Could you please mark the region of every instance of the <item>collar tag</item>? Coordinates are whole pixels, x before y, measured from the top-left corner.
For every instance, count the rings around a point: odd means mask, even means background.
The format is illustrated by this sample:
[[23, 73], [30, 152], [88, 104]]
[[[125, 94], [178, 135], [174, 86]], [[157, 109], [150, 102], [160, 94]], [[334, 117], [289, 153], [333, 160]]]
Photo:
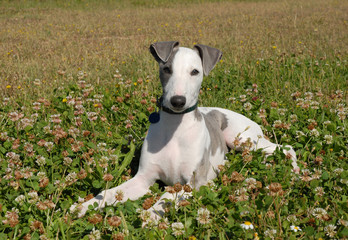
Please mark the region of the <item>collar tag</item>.
[[158, 112], [154, 112], [150, 114], [149, 117], [149, 122], [152, 124], [154, 124], [160, 121], [160, 114]]

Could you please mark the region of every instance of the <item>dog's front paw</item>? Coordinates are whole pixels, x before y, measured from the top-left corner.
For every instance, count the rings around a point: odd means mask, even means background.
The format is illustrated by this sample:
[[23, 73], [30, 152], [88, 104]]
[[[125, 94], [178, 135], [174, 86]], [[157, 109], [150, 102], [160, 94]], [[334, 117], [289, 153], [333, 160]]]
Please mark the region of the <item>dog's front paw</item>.
[[91, 204], [87, 202], [82, 203], [84, 199], [79, 198], [79, 199], [78, 203], [73, 204], [69, 209], [71, 214], [75, 215], [75, 214], [80, 218], [84, 216], [88, 210], [88, 206]]
[[74, 215], [76, 214], [78, 218], [79, 218], [83, 217], [86, 213], [88, 209], [88, 205], [87, 207], [80, 203], [77, 203], [73, 204], [70, 208], [70, 213]]
[[297, 166], [293, 167], [293, 170], [292, 170], [295, 174], [299, 174], [300, 172], [300, 168]]

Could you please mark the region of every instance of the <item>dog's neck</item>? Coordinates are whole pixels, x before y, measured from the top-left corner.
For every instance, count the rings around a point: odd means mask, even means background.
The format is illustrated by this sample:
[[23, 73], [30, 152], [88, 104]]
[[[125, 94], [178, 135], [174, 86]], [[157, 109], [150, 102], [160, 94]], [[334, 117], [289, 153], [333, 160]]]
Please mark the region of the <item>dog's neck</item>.
[[198, 109], [197, 106], [196, 108], [186, 113], [177, 114], [168, 113], [162, 109], [161, 108], [159, 112], [161, 121], [167, 126], [169, 125], [178, 126], [182, 124], [184, 124], [190, 128], [202, 120], [203, 117], [201, 113]]

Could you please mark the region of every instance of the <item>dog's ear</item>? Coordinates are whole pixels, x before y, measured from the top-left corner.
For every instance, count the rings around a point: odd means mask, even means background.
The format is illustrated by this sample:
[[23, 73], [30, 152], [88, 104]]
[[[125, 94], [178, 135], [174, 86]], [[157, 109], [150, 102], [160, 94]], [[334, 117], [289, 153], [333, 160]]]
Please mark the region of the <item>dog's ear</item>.
[[179, 42], [175, 41], [168, 41], [166, 42], [158, 42], [151, 44], [149, 50], [156, 60], [158, 62], [162, 61], [163, 62], [167, 62], [175, 47], [179, 46]]
[[207, 76], [221, 58], [222, 57], [222, 53], [220, 50], [207, 46], [199, 44], [198, 44], [193, 47], [196, 49], [197, 49], [200, 56], [202, 60], [203, 68], [203, 72], [205, 76]]

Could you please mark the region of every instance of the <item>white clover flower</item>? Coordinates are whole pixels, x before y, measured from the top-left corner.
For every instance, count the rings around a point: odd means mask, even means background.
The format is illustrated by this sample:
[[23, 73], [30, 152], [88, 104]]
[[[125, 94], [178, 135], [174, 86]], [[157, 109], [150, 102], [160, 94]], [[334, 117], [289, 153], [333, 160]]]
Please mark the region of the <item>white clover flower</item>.
[[304, 99], [302, 98], [298, 98], [296, 99], [297, 105], [301, 106], [304, 102]]
[[264, 232], [265, 237], [268, 237], [272, 239], [272, 240], [276, 237], [277, 231], [274, 229], [269, 229]]
[[284, 116], [287, 111], [287, 109], [283, 108], [279, 108], [278, 111], [279, 115]]
[[311, 100], [313, 97], [313, 93], [311, 92], [305, 92], [304, 95], [306, 100]]
[[52, 142], [47, 142], [43, 145], [47, 148], [47, 151], [51, 151], [54, 145], [54, 143]]
[[314, 172], [312, 176], [312, 179], [320, 179], [321, 175], [322, 175], [322, 171], [319, 169], [314, 168], [314, 170], [313, 168]]
[[98, 116], [96, 112], [88, 112], [86, 113], [88, 118], [90, 121], [94, 121], [97, 120]]
[[260, 109], [259, 110], [258, 114], [260, 118], [265, 118], [266, 116], [266, 110], [262, 108]]
[[287, 218], [288, 221], [291, 222], [296, 222], [297, 220], [297, 219], [296, 215], [289, 215]]
[[122, 232], [125, 236], [128, 236], [129, 234], [129, 230], [127, 229], [123, 229]]
[[75, 138], [79, 135], [80, 131], [79, 129], [73, 127], [69, 129], [68, 132], [71, 136]]
[[29, 126], [32, 127], [33, 127], [34, 121], [33, 119], [29, 119], [25, 117], [26, 118], [21, 119], [18, 125], [21, 130], [22, 130]]
[[36, 162], [40, 167], [42, 167], [46, 164], [46, 160], [45, 157], [41, 156], [38, 156]]
[[322, 123], [326, 126], [332, 123], [331, 122], [331, 121], [328, 120]]
[[293, 225], [289, 227], [291, 228], [290, 229], [295, 232], [301, 231], [303, 230], [299, 227]]
[[337, 113], [337, 117], [338, 116], [340, 120], [345, 120], [346, 118], [346, 114], [347, 113], [338, 111]]
[[311, 101], [310, 104], [312, 109], [319, 109], [319, 104], [320, 106], [319, 102], [315, 101]]
[[88, 236], [89, 238], [89, 240], [97, 240], [101, 239], [101, 233], [100, 231], [93, 228], [93, 229]]
[[242, 102], [246, 102], [247, 101], [246, 96], [247, 95], [240, 95], [240, 101]]
[[335, 225], [331, 224], [330, 224], [324, 228], [324, 230], [326, 233], [326, 235], [330, 237], [330, 238], [335, 236], [337, 232], [335, 231], [336, 227]]
[[28, 197], [31, 198], [27, 201], [30, 203], [36, 203], [39, 199], [38, 195], [36, 191], [32, 191], [28, 193]]
[[38, 113], [33, 113], [32, 115], [31, 113], [31, 118], [33, 118], [33, 122], [34, 120], [35, 122], [38, 117], [39, 116]]
[[42, 240], [48, 240], [48, 237], [44, 234], [43, 234], [39, 236], [39, 239]]
[[200, 208], [198, 211], [197, 221], [202, 224], [206, 224], [210, 223], [211, 219], [210, 218], [210, 211], [208, 209], [204, 208]]
[[105, 156], [102, 156], [99, 161], [99, 163], [100, 167], [105, 168], [109, 167], [108, 166], [108, 164], [109, 158]]
[[33, 84], [39, 86], [37, 85], [41, 85], [41, 80], [39, 79], [35, 79], [33, 82]]
[[45, 177], [46, 177], [46, 173], [45, 172], [41, 172], [41, 171], [37, 173], [37, 176], [41, 179]]
[[67, 185], [70, 185], [77, 181], [77, 174], [75, 172], [71, 172], [73, 173], [69, 173], [65, 178], [65, 181]]
[[272, 164], [268, 163], [266, 163], [266, 169], [271, 169], [272, 168]]
[[243, 106], [246, 111], [250, 111], [252, 108], [252, 104], [248, 102], [246, 102]]
[[72, 162], [73, 160], [69, 157], [64, 157], [63, 164], [67, 166], [69, 166]]
[[324, 139], [327, 145], [328, 144], [332, 144], [333, 140], [332, 142], [333, 138], [332, 135], [326, 135], [325, 134]]
[[48, 125], [43, 128], [45, 133], [47, 134], [51, 134], [52, 132], [52, 131], [49, 125]]
[[245, 183], [248, 190], [256, 189], [257, 187], [257, 183], [256, 179], [252, 178], [247, 178], [246, 180], [245, 178]]
[[291, 116], [290, 114], [290, 121], [293, 122], [293, 123], [298, 121], [298, 118], [296, 114], [292, 114]]
[[103, 142], [97, 144], [97, 146], [98, 150], [102, 151], [106, 151], [106, 148], [107, 144], [105, 143], [101, 143]]
[[25, 196], [23, 195], [19, 195], [15, 200], [18, 204], [19, 202], [19, 205], [23, 205], [25, 198]]
[[282, 121], [280, 120], [275, 120], [272, 126], [275, 128], [282, 124]]
[[312, 215], [319, 219], [323, 219], [323, 217], [325, 217], [327, 215], [327, 211], [325, 209], [321, 208], [315, 208], [312, 213]]
[[337, 168], [333, 170], [333, 173], [337, 175], [339, 175], [345, 170], [341, 168]]
[[316, 187], [315, 190], [316, 194], [320, 197], [321, 197], [325, 194], [324, 189], [323, 187]]
[[118, 155], [114, 154], [113, 154], [109, 156], [111, 161], [114, 163], [118, 160]]
[[139, 215], [138, 217], [144, 222], [147, 222], [151, 217], [151, 213], [148, 211], [141, 209], [137, 209], [136, 212], [140, 214]]
[[320, 135], [319, 131], [318, 130], [314, 128], [314, 129], [311, 130], [310, 135], [315, 137], [319, 137]]
[[229, 97], [231, 98], [227, 99], [233, 103], [237, 100], [236, 99], [235, 97]]
[[117, 106], [113, 105], [111, 108], [112, 111], [117, 112], [119, 109]]
[[301, 131], [296, 131], [296, 138], [300, 138], [301, 136], [305, 136], [305, 134]]
[[343, 184], [348, 185], [348, 179], [340, 179], [340, 182]]
[[339, 219], [339, 224], [344, 226], [347, 227], [348, 227], [348, 221], [347, 220]]
[[254, 229], [254, 227], [252, 223], [248, 221], [245, 221], [245, 222], [241, 224], [241, 226], [242, 228], [247, 230], [250, 229]]
[[149, 218], [147, 220], [142, 222], [142, 228], [151, 228], [149, 229], [156, 227], [158, 225], [158, 221], [157, 219]]
[[217, 186], [213, 180], [209, 180], [207, 183], [207, 186], [210, 187], [211, 190], [215, 190], [217, 187]]
[[341, 112], [346, 113], [347, 111], [347, 107], [346, 109], [345, 104], [341, 103], [340, 102], [337, 106], [337, 112]]
[[247, 211], [242, 211], [240, 212], [240, 216], [245, 216], [249, 214], [250, 212], [246, 210]]
[[185, 231], [184, 229], [184, 225], [180, 222], [174, 222], [176, 223], [172, 223], [171, 225], [173, 233], [171, 233], [175, 236], [178, 236], [183, 235]]

